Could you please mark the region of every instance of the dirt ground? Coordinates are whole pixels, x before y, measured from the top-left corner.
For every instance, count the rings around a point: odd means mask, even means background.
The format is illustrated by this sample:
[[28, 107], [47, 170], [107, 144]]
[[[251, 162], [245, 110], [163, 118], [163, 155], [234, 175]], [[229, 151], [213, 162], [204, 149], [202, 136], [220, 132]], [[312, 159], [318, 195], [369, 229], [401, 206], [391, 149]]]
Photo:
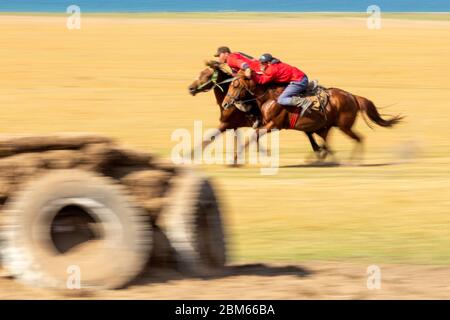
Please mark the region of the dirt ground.
[[64, 293], [26, 287], [8, 278], [0, 278], [0, 299], [33, 299], [37, 298], [56, 299], [182, 299], [337, 299], [450, 299], [450, 268], [446, 267], [394, 265], [380, 265], [381, 277], [380, 288], [367, 289], [367, 265], [331, 262], [310, 262], [297, 265], [292, 264], [258, 263], [239, 264], [231, 265], [224, 271], [206, 278], [183, 278], [179, 273], [159, 270], [151, 270], [125, 289], [78, 294], [74, 291]]
[[[65, 16], [0, 15], [0, 22], [0, 127], [2, 133], [52, 133], [60, 131], [86, 131], [112, 136], [124, 144], [169, 158], [174, 143], [170, 136], [176, 128], [185, 128], [192, 132], [194, 120], [202, 120], [204, 129], [216, 127], [220, 113], [210, 92], [190, 97], [186, 88], [204, 67], [203, 60], [212, 58], [215, 49], [222, 44], [256, 56], [267, 51], [287, 62], [296, 65], [326, 86], [338, 87], [373, 100], [383, 113], [401, 113], [407, 116], [404, 122], [391, 130], [381, 128], [369, 129], [359, 117], [355, 127], [365, 138], [365, 160], [362, 165], [318, 167], [309, 165], [305, 160], [310, 154], [309, 142], [301, 132], [283, 131], [280, 135], [280, 167], [277, 175], [261, 177], [258, 166], [231, 168], [221, 165], [205, 165], [201, 166], [213, 179], [223, 207], [231, 261], [230, 275], [208, 279], [176, 279], [165, 282], [147, 276], [126, 290], [97, 293], [93, 298], [306, 298], [448, 298], [450, 254], [450, 139], [450, 66], [448, 62], [450, 22], [447, 15], [440, 15], [435, 19], [412, 15], [399, 19], [383, 15], [382, 30], [368, 30], [365, 18], [343, 15], [217, 15], [163, 15], [82, 16], [81, 30], [67, 30]], [[9, 279], [0, 279], [0, 298], [62, 298], [59, 294], [23, 287]], [[353, 146], [348, 138], [334, 129], [330, 142], [339, 159], [346, 160]], [[382, 289], [369, 291], [366, 286], [366, 267], [373, 264], [382, 266]], [[247, 261], [268, 262], [260, 266], [244, 266]], [[283, 261], [292, 261], [290, 268]]]

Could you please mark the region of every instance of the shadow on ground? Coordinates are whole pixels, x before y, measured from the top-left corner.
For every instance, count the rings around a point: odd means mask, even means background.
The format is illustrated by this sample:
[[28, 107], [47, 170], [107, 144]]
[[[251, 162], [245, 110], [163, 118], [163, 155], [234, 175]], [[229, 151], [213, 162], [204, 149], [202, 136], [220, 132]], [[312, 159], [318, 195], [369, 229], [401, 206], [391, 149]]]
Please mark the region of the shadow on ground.
[[360, 164], [356, 163], [354, 164], [350, 163], [336, 162], [313, 162], [309, 163], [289, 165], [280, 166], [280, 168], [318, 168], [325, 167], [323, 168], [332, 167], [377, 167], [390, 166], [404, 164], [401, 162], [396, 162], [374, 163], [370, 163], [366, 164], [362, 163]]
[[206, 269], [185, 273], [180, 272], [174, 269], [164, 268], [148, 268], [144, 273], [130, 285], [144, 285], [154, 283], [162, 283], [174, 280], [180, 280], [187, 279], [196, 280], [194, 279], [205, 280], [220, 279], [229, 277], [244, 276], [259, 276], [272, 277], [290, 275], [299, 277], [305, 277], [311, 275], [312, 271], [302, 267], [292, 265], [280, 266], [271, 265], [259, 263], [252, 264], [230, 265], [220, 269]]

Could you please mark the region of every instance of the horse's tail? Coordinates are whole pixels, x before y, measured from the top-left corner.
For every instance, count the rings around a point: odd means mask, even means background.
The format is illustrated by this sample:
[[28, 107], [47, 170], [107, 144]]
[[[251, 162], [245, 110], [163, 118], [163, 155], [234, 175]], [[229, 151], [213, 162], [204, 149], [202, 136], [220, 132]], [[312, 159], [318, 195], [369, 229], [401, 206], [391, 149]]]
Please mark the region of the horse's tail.
[[391, 119], [386, 119], [382, 118], [373, 102], [366, 98], [359, 96], [353, 95], [355, 97], [361, 112], [364, 114], [366, 114], [371, 121], [376, 124], [383, 127], [392, 127], [398, 123], [401, 122], [404, 117], [400, 115], [396, 115], [390, 118]]

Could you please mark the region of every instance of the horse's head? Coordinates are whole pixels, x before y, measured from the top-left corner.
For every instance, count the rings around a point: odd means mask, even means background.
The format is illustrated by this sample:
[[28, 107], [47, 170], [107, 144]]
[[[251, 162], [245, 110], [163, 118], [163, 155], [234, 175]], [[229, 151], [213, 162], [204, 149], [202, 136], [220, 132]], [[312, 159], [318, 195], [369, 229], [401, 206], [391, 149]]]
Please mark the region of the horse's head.
[[194, 96], [200, 92], [206, 92], [217, 86], [217, 82], [222, 80], [220, 78], [228, 72], [223, 65], [216, 61], [206, 61], [207, 68], [201, 71], [199, 76], [188, 88], [190, 94]]
[[231, 83], [226, 96], [222, 103], [222, 108], [226, 109], [238, 103], [242, 103], [250, 99], [254, 98], [255, 82], [252, 80], [250, 75], [246, 75], [244, 71], [240, 70]]

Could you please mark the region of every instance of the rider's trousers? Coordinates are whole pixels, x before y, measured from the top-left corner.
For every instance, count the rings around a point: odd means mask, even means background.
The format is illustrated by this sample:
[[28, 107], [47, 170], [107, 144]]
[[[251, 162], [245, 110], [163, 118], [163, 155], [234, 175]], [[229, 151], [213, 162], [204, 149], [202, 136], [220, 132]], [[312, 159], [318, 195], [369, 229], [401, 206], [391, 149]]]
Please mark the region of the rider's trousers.
[[292, 101], [292, 97], [299, 95], [301, 93], [306, 90], [309, 81], [306, 75], [305, 75], [301, 81], [294, 81], [289, 84], [278, 98], [277, 102], [282, 105], [294, 105]]

